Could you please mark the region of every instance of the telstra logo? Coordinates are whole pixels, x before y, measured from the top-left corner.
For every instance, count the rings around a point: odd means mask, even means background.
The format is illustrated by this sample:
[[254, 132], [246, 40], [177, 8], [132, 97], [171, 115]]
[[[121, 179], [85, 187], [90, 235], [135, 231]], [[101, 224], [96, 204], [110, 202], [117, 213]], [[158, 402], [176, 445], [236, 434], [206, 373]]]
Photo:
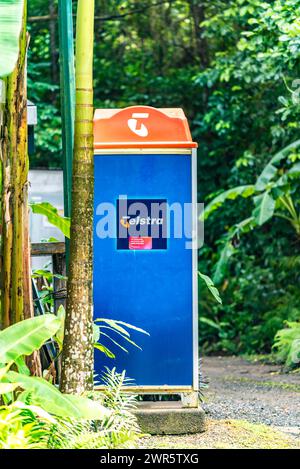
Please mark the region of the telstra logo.
[[129, 222], [126, 220], [130, 218], [129, 217], [123, 216], [120, 221], [121, 225], [126, 228], [129, 228], [130, 226]]
[[128, 229], [131, 225], [162, 225], [163, 223], [163, 218], [156, 218], [148, 216], [149, 217], [142, 217], [138, 216], [135, 218], [131, 218], [128, 216], [124, 216], [120, 219], [120, 223], [123, 227]]

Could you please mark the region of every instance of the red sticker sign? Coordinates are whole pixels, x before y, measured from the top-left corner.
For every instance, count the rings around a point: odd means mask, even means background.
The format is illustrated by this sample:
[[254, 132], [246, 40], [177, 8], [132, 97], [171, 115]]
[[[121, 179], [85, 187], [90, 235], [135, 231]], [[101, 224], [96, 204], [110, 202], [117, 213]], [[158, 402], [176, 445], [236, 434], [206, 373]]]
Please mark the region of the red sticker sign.
[[130, 236], [129, 239], [129, 249], [132, 250], [151, 250], [152, 248], [152, 237], [138, 237]]

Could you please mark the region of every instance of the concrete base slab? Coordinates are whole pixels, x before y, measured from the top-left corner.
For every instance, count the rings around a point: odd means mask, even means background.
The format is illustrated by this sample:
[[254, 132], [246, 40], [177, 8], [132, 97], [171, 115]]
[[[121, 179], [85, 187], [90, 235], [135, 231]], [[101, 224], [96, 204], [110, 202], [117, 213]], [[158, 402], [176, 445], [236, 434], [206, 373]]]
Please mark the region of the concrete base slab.
[[142, 402], [134, 412], [136, 416], [142, 432], [154, 435], [175, 435], [196, 433], [200, 433], [206, 431], [205, 412], [200, 406], [197, 408], [183, 408], [179, 402]]

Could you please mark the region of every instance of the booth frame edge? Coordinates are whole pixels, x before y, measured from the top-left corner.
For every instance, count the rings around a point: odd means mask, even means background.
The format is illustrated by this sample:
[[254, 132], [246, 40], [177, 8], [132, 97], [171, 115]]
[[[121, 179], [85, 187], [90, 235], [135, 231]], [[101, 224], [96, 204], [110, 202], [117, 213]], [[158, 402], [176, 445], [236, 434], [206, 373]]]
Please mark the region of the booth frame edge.
[[[183, 408], [197, 408], [199, 404], [198, 393], [199, 395], [199, 372], [198, 329], [198, 237], [197, 192], [197, 148], [130, 148], [122, 149], [118, 148], [112, 149], [100, 149], [94, 148], [94, 156], [107, 155], [130, 154], [134, 155], [149, 154], [176, 154], [191, 155], [192, 209], [192, 303], [193, 344], [193, 369], [192, 386], [127, 386], [123, 388], [123, 391], [142, 394], [180, 394]], [[95, 391], [103, 391], [105, 386], [95, 386]]]

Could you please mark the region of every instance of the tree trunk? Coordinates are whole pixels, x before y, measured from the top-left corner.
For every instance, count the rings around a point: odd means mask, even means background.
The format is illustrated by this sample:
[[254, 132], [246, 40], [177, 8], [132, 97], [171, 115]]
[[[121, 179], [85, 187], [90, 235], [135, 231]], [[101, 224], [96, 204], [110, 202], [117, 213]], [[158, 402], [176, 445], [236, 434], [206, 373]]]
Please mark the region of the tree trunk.
[[3, 228], [2, 239], [2, 326], [6, 327], [24, 318], [24, 298], [29, 298], [31, 294], [31, 289], [28, 290], [29, 260], [25, 260], [26, 255], [29, 256], [28, 247], [28, 212], [27, 197], [28, 185], [27, 122], [26, 70], [26, 53], [27, 47], [26, 24], [26, 1], [24, 7], [22, 31], [20, 37], [20, 49], [18, 61], [14, 70], [10, 76], [6, 78], [6, 102], [3, 115], [3, 125], [1, 145], [3, 178], [2, 191], [2, 224]]
[[205, 19], [205, 2], [198, 0], [188, 0], [190, 10], [193, 21], [194, 31], [195, 55], [198, 59], [202, 68], [205, 69], [209, 64], [208, 43], [205, 37], [203, 37], [203, 28], [201, 24]]
[[70, 251], [70, 261], [68, 281], [68, 292], [62, 362], [62, 369], [61, 388], [63, 392], [79, 394], [93, 388], [93, 328], [92, 305], [92, 255], [93, 211], [93, 85], [93, 58], [94, 0], [79, 0], [77, 12], [76, 43], [76, 98], [75, 121], [75, 133], [72, 188], [72, 213]]

